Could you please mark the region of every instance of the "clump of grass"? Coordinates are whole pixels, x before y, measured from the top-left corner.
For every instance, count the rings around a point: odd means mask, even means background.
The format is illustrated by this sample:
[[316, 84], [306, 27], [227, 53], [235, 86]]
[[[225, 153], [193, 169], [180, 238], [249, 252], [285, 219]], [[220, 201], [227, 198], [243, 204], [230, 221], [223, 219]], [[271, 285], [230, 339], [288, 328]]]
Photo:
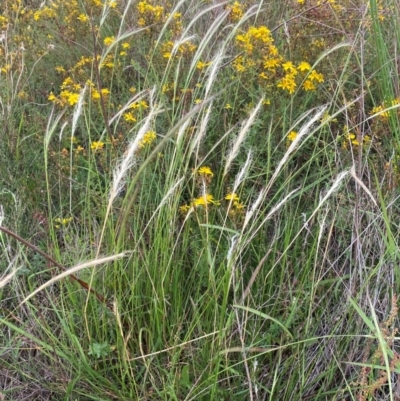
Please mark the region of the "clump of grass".
[[232, 399], [395, 399], [397, 303], [398, 226], [398, 127], [399, 92], [396, 61], [399, 26], [393, 2], [293, 1], [290, 7], [257, 1], [199, 2], [184, 0], [170, 2], [101, 0], [30, 2], [19, 0], [0, 4], [0, 118], [2, 122], [0, 182], [0, 240], [2, 256], [0, 285], [2, 364], [0, 396], [20, 399], [34, 392], [41, 399]]

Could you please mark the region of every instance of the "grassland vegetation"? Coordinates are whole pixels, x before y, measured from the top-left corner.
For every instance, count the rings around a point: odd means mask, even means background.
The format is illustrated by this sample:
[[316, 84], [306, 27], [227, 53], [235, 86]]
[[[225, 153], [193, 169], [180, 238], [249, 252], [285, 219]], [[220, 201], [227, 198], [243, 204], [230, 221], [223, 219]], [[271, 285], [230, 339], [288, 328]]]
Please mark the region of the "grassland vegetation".
[[89, 0], [2, 0], [0, 10], [0, 400], [338, 400], [400, 400], [400, 354], [397, 335], [399, 282], [400, 84], [399, 78], [400, 8], [396, 0], [177, 1]]

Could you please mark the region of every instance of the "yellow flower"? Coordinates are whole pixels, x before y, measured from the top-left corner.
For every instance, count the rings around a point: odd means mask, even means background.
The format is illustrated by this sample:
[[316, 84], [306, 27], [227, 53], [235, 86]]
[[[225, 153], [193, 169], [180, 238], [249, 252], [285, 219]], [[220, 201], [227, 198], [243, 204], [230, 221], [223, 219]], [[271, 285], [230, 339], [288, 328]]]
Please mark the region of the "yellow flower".
[[295, 140], [298, 135], [298, 133], [294, 131], [292, 131], [287, 135], [287, 139], [292, 142]]
[[306, 80], [303, 84], [303, 89], [306, 91], [312, 91], [316, 90], [316, 86], [315, 85], [312, 81], [308, 80]]
[[272, 45], [273, 41], [272, 35], [270, 30], [266, 26], [262, 26], [258, 27], [252, 26], [243, 34], [236, 35], [236, 41], [239, 47], [240, 47], [248, 54], [252, 54], [254, 48], [258, 49], [261, 45], [262, 48], [265, 45]]
[[145, 100], [141, 100], [141, 101], [133, 103], [129, 106], [129, 108], [134, 109], [147, 109], [149, 107], [146, 101]]
[[311, 70], [311, 65], [307, 62], [303, 61], [298, 65], [297, 69], [302, 72]]
[[281, 63], [281, 59], [279, 58], [266, 58], [264, 64], [264, 68], [268, 70], [273, 70], [273, 71], [278, 67], [279, 67]]
[[236, 22], [240, 20], [242, 18], [243, 14], [243, 6], [237, 1], [235, 1], [232, 5], [227, 7], [228, 10], [230, 10], [230, 18], [232, 22]]
[[89, 17], [85, 14], [82, 13], [76, 18], [82, 22], [85, 22], [89, 20]]
[[112, 44], [113, 42], [114, 44], [115, 38], [116, 37], [112, 36], [110, 37], [106, 37], [103, 42], [107, 47], [111, 46]]
[[225, 196], [226, 201], [227, 200], [232, 201], [239, 201], [239, 196], [235, 193], [230, 193]]
[[295, 67], [291, 61], [288, 61], [284, 63], [283, 62], [282, 66], [284, 70], [292, 74], [293, 76], [297, 74], [296, 68]]
[[311, 81], [316, 81], [320, 83], [324, 82], [324, 78], [322, 74], [317, 72], [318, 71], [312, 70], [308, 77], [308, 79]]
[[205, 62], [199, 61], [196, 66], [197, 69], [201, 70], [211, 65], [212, 62]]
[[[70, 92], [69, 90], [63, 90], [60, 94], [61, 99], [62, 99], [61, 103], [64, 104], [68, 103], [72, 106], [78, 103], [79, 99], [79, 93]], [[54, 102], [58, 102], [55, 99], [54, 94], [53, 96], [49, 95], [52, 97], [53, 101]]]
[[[360, 144], [360, 143], [357, 137], [354, 133], [350, 132], [348, 132], [347, 135], [347, 140], [351, 142], [351, 144], [355, 146], [359, 146]], [[367, 135], [363, 136], [365, 137], [361, 137], [362, 144], [365, 144], [370, 142], [371, 141], [371, 137]], [[343, 147], [346, 147], [346, 145], [344, 142]]]
[[193, 206], [206, 206], [209, 204], [219, 205], [220, 203], [214, 199], [213, 195], [209, 194], [204, 194], [204, 195], [200, 197], [195, 199], [192, 203], [193, 203]]
[[138, 120], [135, 117], [132, 112], [128, 112], [123, 114], [125, 121], [135, 122]]
[[210, 167], [206, 166], [202, 166], [204, 167], [200, 167], [197, 172], [198, 175], [208, 177], [213, 177], [214, 175]]
[[277, 87], [287, 91], [291, 94], [294, 93], [295, 90], [297, 85], [296, 84], [294, 77], [292, 74], [287, 74], [284, 78], [283, 77], [277, 85]]
[[245, 208], [245, 206], [241, 203], [237, 201], [234, 201], [233, 204], [234, 208], [238, 211], [239, 211]]
[[78, 145], [75, 151], [77, 155], [78, 154], [82, 152], [83, 154], [85, 150], [82, 146]]
[[50, 92], [50, 95], [48, 96], [48, 100], [53, 101], [53, 102], [56, 101], [57, 98], [56, 97], [53, 93], [54, 92]]
[[91, 143], [91, 149], [95, 151], [100, 150], [102, 150], [103, 149], [105, 144], [103, 143], [105, 142], [99, 141], [95, 141]]
[[379, 119], [380, 117], [383, 121], [384, 120], [388, 119], [389, 115], [389, 111], [385, 110], [384, 106], [382, 105], [378, 105], [380, 106], [377, 106], [372, 109], [370, 114], [379, 114]]
[[179, 211], [184, 214], [185, 214], [190, 210], [191, 206], [186, 204], [187, 205], [183, 205], [179, 207]]
[[140, 141], [139, 146], [141, 148], [151, 145], [151, 144], [156, 138], [156, 133], [153, 131], [148, 131], [144, 136], [142, 140]]

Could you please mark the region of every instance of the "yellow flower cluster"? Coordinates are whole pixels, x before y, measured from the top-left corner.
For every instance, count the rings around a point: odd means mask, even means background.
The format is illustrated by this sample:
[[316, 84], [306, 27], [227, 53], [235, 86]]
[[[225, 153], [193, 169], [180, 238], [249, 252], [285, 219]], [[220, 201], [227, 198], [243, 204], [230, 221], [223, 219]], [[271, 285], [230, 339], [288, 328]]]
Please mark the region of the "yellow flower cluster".
[[229, 201], [228, 208], [229, 206], [229, 213], [231, 216], [235, 216], [242, 213], [243, 212], [245, 207], [240, 201], [240, 200], [239, 196], [235, 193], [230, 193], [225, 196], [225, 200]]
[[255, 48], [259, 52], [264, 52], [265, 50], [271, 53], [271, 47], [274, 47], [271, 32], [266, 26], [262, 26], [258, 27], [252, 26], [243, 34], [236, 35], [236, 41], [241, 49], [248, 55], [252, 54]]
[[149, 2], [145, 1], [138, 2], [137, 9], [139, 14], [138, 25], [144, 27], [161, 22], [163, 21], [164, 7], [162, 6], [155, 6]]
[[302, 82], [302, 88], [306, 91], [315, 91], [317, 88], [317, 84], [323, 82], [324, 78], [322, 74], [312, 69], [311, 65], [306, 61], [301, 61], [297, 67], [290, 61], [285, 60], [279, 53], [278, 48], [273, 44], [274, 40], [270, 31], [267, 27], [263, 26], [256, 27], [252, 26], [245, 32], [236, 36], [236, 44], [241, 49], [243, 54], [236, 58], [233, 63], [234, 69], [241, 74], [251, 70], [256, 72], [260, 80], [269, 88], [272, 84], [292, 95], [298, 86], [298, 82]]
[[156, 137], [156, 133], [153, 131], [149, 131], [147, 132], [146, 132], [143, 138], [140, 142], [138, 147], [142, 149], [149, 146], [155, 141]]
[[229, 5], [225, 8], [230, 11], [229, 18], [231, 22], [237, 22], [242, 18], [244, 14], [243, 9], [243, 5], [241, 4], [237, 1], [236, 1], [231, 5]]
[[8, 18], [2, 15], [0, 15], [0, 29], [4, 30], [5, 29], [6, 29], [9, 22]]
[[377, 106], [373, 107], [370, 113], [370, 115], [378, 114], [378, 116], [379, 120], [383, 121], [387, 121], [389, 118], [390, 114], [393, 110], [386, 110], [389, 108], [400, 104], [400, 98], [396, 98], [386, 102], [384, 102]]
[[125, 121], [130, 122], [137, 122], [138, 118], [138, 113], [141, 113], [149, 108], [147, 101], [143, 100], [140, 100], [140, 101], [132, 103], [129, 107], [129, 111], [125, 112], [123, 115]]
[[[207, 208], [209, 205], [220, 206], [221, 202], [218, 200], [216, 200], [212, 194], [208, 192], [208, 188], [214, 175], [214, 174], [210, 167], [206, 166], [201, 166], [195, 173], [196, 177], [202, 182], [202, 189], [205, 185], [205, 189], [201, 196], [191, 200], [188, 204], [182, 205], [179, 209], [181, 213], [187, 213], [190, 209], [194, 208], [203, 207]], [[230, 193], [225, 196], [225, 200], [227, 201], [227, 208], [228, 212], [231, 216], [235, 216], [241, 213], [244, 209], [244, 205], [240, 201], [239, 196], [235, 193]]]
[[[161, 50], [164, 58], [168, 59], [172, 59], [173, 57], [177, 57], [190, 56], [197, 49], [196, 45], [189, 41], [183, 43], [178, 46], [178, 48], [174, 49], [175, 44], [173, 41], [167, 41], [162, 45]], [[172, 52], [174, 50], [174, 55]]]
[[[360, 145], [360, 141], [358, 140], [357, 135], [352, 132], [349, 131], [347, 127], [344, 128], [345, 134], [345, 141], [343, 141], [342, 146], [344, 149], [348, 149], [349, 142], [352, 146], [356, 146], [356, 147]], [[369, 135], [365, 135], [361, 137], [361, 143], [362, 145], [366, 145], [370, 143], [371, 142], [371, 138]]]
[[93, 141], [90, 146], [91, 148], [94, 152], [99, 151], [103, 149], [105, 145], [105, 143], [101, 141]]
[[68, 105], [73, 106], [78, 103], [80, 95], [81, 85], [75, 82], [68, 76], [63, 82], [61, 86], [62, 91], [59, 96], [55, 96], [52, 91], [47, 99], [51, 101], [55, 104], [60, 106], [64, 106]]

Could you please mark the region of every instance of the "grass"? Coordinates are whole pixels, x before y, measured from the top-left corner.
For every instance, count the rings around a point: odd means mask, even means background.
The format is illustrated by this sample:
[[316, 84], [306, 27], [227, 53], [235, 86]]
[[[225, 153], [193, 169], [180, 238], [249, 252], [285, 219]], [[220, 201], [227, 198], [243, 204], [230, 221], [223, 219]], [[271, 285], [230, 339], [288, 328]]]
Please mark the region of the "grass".
[[399, 227], [399, 119], [400, 91], [398, 75], [399, 9], [395, 0], [298, 2], [120, 1], [87, 0], [32, 2], [17, 0], [0, 4], [0, 153], [2, 162], [0, 166], [0, 400], [80, 400], [400, 400], [398, 337]]

